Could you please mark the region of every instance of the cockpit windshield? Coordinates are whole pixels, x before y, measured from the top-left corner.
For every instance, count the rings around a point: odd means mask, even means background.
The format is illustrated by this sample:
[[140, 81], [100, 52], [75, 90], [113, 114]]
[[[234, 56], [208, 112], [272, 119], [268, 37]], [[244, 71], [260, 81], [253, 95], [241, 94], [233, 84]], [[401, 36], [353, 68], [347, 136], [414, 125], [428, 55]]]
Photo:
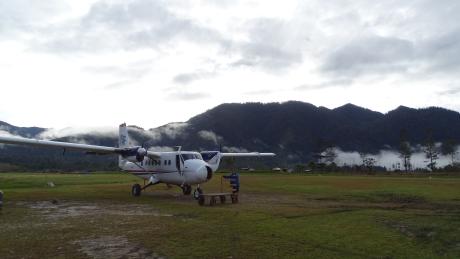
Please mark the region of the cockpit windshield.
[[196, 159], [203, 160], [200, 154], [196, 153], [183, 153], [181, 154], [184, 161], [192, 159]]

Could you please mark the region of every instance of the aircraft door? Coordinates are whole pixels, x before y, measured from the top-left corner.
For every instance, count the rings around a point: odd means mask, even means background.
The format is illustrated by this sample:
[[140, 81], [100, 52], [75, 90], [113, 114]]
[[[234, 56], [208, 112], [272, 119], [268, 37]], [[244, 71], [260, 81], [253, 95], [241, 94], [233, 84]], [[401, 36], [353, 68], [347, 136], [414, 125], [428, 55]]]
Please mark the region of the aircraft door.
[[178, 171], [182, 176], [183, 172], [182, 174], [183, 167], [183, 163], [180, 155], [178, 155], [180, 154], [176, 155], [176, 167]]

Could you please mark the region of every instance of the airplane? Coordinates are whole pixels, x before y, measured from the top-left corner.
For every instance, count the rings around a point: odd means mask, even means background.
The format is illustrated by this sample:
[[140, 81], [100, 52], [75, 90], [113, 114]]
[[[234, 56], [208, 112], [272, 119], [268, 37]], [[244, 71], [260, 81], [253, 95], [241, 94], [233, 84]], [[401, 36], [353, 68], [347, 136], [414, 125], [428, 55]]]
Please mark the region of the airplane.
[[125, 122], [119, 126], [119, 143], [118, 147], [112, 147], [82, 144], [25, 138], [0, 136], [0, 143], [7, 144], [40, 146], [61, 148], [84, 151], [88, 154], [114, 154], [119, 156], [119, 168], [123, 171], [130, 173], [147, 181], [146, 185], [134, 184], [131, 191], [132, 195], [136, 197], [140, 196], [142, 191], [151, 186], [161, 183], [179, 186], [182, 190], [184, 195], [190, 195], [192, 190], [193, 184], [197, 186], [193, 193], [193, 197], [197, 200], [203, 191], [200, 185], [210, 180], [219, 167], [222, 158], [227, 157], [271, 157], [276, 155], [273, 153], [260, 153], [256, 152], [248, 153], [223, 153], [219, 151], [202, 151], [204, 152], [182, 151], [179, 146], [176, 151], [166, 152], [158, 152], [147, 150], [143, 147], [139, 146], [131, 146], [129, 143], [128, 129]]

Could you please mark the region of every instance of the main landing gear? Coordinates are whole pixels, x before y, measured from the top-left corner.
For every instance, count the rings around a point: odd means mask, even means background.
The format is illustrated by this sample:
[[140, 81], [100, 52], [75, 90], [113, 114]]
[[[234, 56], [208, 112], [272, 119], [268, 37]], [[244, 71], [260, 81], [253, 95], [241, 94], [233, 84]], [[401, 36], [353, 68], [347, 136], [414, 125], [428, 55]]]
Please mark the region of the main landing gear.
[[132, 187], [132, 192], [131, 192], [134, 197], [139, 197], [141, 194], [141, 192], [150, 186], [157, 184], [159, 182], [153, 183], [151, 182], [146, 185], [142, 187], [141, 186], [140, 184], [134, 184]]
[[[132, 186], [132, 190], [131, 192], [132, 196], [137, 197], [139, 197], [140, 196], [142, 191], [149, 187], [149, 186], [157, 184], [158, 182], [156, 183], [150, 183], [142, 187], [141, 186], [140, 184], [135, 184]], [[190, 195], [192, 192], [192, 186], [190, 185], [183, 185], [185, 186], [181, 186], [181, 188], [183, 192], [184, 195]], [[203, 194], [203, 190], [201, 189], [199, 185], [198, 186], [194, 191], [193, 194], [194, 199], [198, 200], [201, 194]]]
[[190, 195], [192, 191], [192, 187], [189, 185], [185, 185], [181, 187], [184, 195]]
[[141, 195], [141, 191], [142, 189], [140, 185], [138, 184], [134, 184], [132, 187], [132, 195], [135, 197], [137, 197]]

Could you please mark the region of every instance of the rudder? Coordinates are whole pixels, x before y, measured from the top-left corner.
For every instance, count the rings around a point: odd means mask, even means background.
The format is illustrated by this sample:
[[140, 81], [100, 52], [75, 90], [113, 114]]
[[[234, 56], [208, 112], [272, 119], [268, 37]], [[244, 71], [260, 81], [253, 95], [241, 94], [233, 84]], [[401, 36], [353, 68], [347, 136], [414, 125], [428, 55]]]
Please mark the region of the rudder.
[[129, 146], [129, 140], [128, 131], [126, 125], [126, 123], [124, 123], [119, 126], [119, 148], [124, 148]]

